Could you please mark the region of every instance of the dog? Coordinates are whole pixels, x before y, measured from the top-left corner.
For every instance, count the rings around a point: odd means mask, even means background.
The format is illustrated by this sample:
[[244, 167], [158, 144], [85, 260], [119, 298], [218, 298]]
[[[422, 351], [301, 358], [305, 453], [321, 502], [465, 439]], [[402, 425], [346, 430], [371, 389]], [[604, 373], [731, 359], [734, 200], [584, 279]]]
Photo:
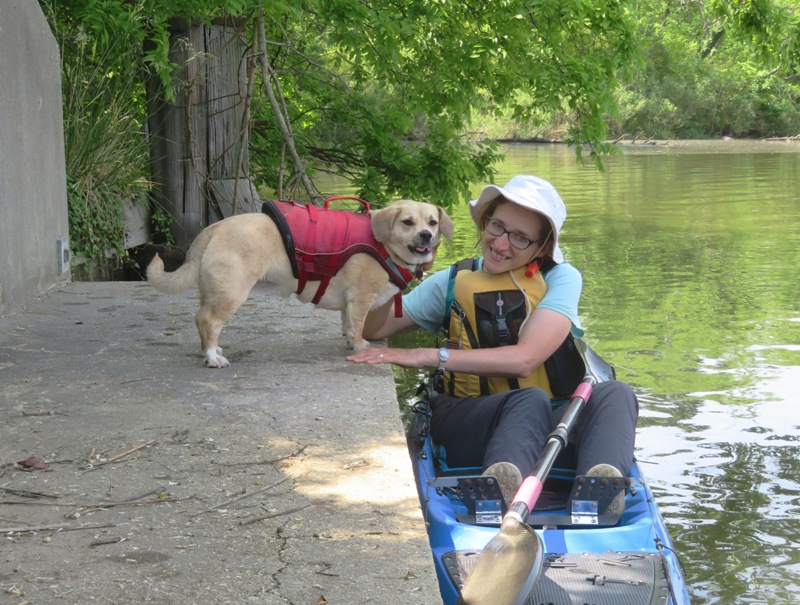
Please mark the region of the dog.
[[[431, 266], [442, 237], [450, 238], [454, 230], [453, 222], [443, 209], [431, 204], [409, 200], [401, 200], [381, 209], [360, 213], [298, 205], [293, 202], [266, 202], [264, 212], [234, 215], [207, 227], [197, 236], [187, 252], [184, 264], [174, 271], [166, 272], [161, 258], [156, 254], [147, 267], [147, 281], [161, 292], [175, 294], [185, 291], [197, 284], [201, 304], [195, 319], [207, 368], [220, 368], [230, 365], [218, 344], [223, 325], [245, 301], [254, 285], [261, 280], [275, 284], [284, 298], [295, 294], [302, 302], [313, 302], [322, 308], [341, 311], [343, 333], [350, 348], [358, 351], [369, 346], [363, 335], [364, 322], [370, 310], [398, 297], [409, 281]], [[318, 254], [305, 252], [306, 244], [297, 242], [298, 234], [293, 226], [288, 234], [284, 217], [309, 213], [312, 218], [331, 213], [353, 215], [366, 223], [366, 239], [373, 239], [386, 257], [384, 261], [376, 258], [370, 246], [353, 247], [342, 257], [343, 263], [332, 275], [309, 274], [303, 269], [304, 261]], [[316, 234], [317, 243], [331, 238]], [[277, 205], [287, 206], [278, 214], [274, 211]]]

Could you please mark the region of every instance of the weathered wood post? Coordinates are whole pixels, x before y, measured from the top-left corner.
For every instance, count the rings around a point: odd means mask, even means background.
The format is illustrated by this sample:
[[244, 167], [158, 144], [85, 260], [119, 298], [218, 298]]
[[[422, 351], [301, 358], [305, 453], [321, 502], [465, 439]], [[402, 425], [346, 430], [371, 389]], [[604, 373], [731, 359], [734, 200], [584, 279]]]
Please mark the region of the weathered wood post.
[[179, 66], [172, 78], [176, 97], [172, 103], [166, 100], [159, 80], [153, 77], [147, 84], [151, 161], [154, 200], [173, 216], [172, 231], [176, 244], [185, 250], [204, 227], [230, 213], [231, 195], [237, 182], [237, 211], [252, 211], [257, 205], [258, 200], [247, 179], [249, 128], [243, 121], [247, 99], [245, 21], [231, 19], [217, 20], [211, 26], [174, 19], [170, 28], [170, 59]]

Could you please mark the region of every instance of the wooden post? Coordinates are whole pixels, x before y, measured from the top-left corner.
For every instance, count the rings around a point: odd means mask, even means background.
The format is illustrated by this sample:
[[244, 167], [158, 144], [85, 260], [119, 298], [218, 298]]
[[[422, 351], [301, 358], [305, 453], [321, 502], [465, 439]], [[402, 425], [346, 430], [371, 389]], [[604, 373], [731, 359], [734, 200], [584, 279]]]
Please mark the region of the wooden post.
[[[165, 99], [160, 80], [153, 78], [147, 82], [148, 110], [148, 124], [151, 137], [151, 163], [154, 200], [173, 216], [172, 231], [176, 244], [185, 250], [202, 229], [222, 216], [212, 195], [213, 182], [247, 178], [247, 160], [248, 128], [242, 124], [246, 99], [244, 22], [221, 20], [207, 27], [198, 22], [190, 23], [175, 18], [170, 26], [170, 59], [179, 66], [172, 78], [176, 98], [172, 103]], [[239, 170], [236, 165], [240, 145], [244, 145], [244, 160]], [[241, 187], [243, 193], [252, 194], [249, 184]], [[253, 210], [253, 203], [245, 205], [247, 210]]]
[[208, 121], [208, 152], [209, 156], [208, 189], [214, 203], [211, 208], [213, 218], [227, 217], [234, 213], [260, 211], [260, 202], [257, 193], [248, 178], [249, 170], [248, 152], [249, 140], [249, 115], [247, 108], [249, 91], [247, 77], [247, 49], [243, 21], [226, 19], [214, 23], [213, 27], [206, 30]]

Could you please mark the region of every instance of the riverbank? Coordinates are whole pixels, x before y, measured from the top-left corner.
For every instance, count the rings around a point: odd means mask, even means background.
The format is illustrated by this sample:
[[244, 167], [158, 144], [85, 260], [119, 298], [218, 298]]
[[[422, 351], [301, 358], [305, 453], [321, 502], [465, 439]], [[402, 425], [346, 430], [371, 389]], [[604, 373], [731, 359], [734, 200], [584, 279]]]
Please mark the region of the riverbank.
[[432, 604], [440, 601], [389, 367], [347, 364], [337, 314], [276, 297], [260, 286], [225, 329], [222, 340], [233, 366], [222, 370], [204, 369], [193, 320], [197, 295], [166, 297], [142, 282], [94, 282], [63, 285], [0, 321], [0, 416], [4, 428], [0, 448], [0, 604], [101, 603], [108, 605], [136, 603], [251, 603], [304, 605], [381, 603]]

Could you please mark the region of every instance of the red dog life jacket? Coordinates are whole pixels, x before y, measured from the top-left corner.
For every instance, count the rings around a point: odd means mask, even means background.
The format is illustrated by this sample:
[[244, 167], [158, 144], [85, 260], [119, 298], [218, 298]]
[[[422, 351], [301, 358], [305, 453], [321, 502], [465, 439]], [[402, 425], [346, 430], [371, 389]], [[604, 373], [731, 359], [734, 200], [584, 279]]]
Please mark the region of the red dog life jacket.
[[[301, 205], [293, 201], [268, 201], [263, 203], [262, 209], [278, 226], [291, 263], [294, 276], [298, 280], [297, 295], [303, 291], [308, 281], [320, 281], [319, 287], [311, 302], [317, 305], [325, 292], [331, 279], [351, 256], [358, 253], [367, 253], [380, 262], [392, 281], [400, 290], [395, 297], [395, 312], [398, 317], [402, 315], [401, 294], [415, 277], [411, 272], [395, 263], [384, 246], [376, 240], [372, 232], [369, 213], [328, 209], [328, 203], [335, 198], [328, 198], [321, 208], [313, 204]], [[358, 198], [344, 198], [358, 200], [369, 210], [368, 203]]]

